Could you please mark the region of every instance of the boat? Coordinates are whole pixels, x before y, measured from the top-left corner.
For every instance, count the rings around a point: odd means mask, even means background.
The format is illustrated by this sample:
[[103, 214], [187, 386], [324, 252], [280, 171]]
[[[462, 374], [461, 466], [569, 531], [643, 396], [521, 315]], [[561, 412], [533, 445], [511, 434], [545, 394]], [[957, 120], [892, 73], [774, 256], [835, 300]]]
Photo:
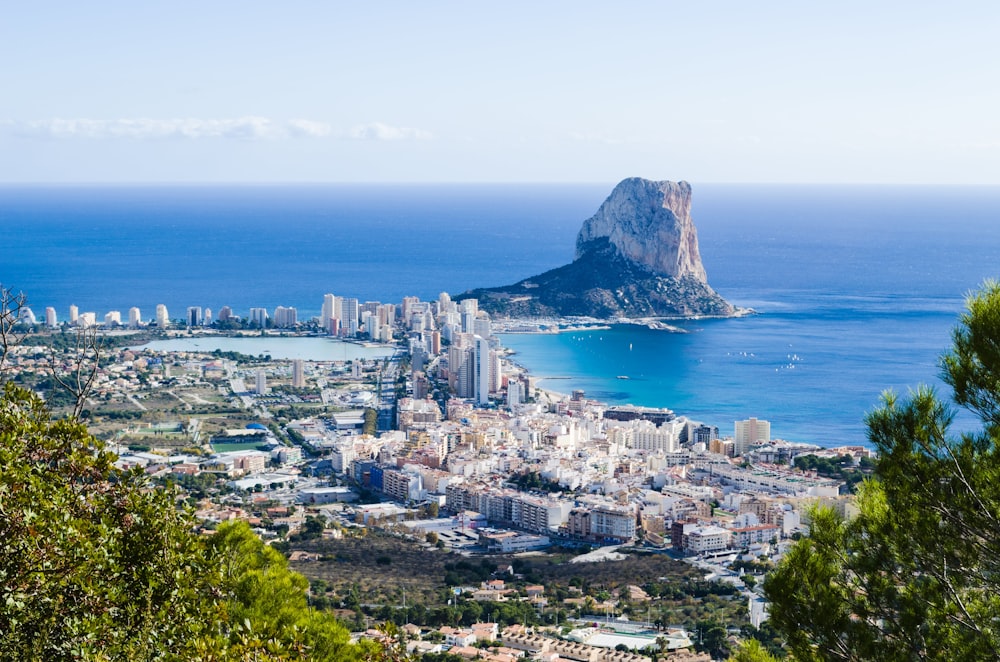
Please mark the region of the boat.
[[630, 379], [630, 377], [626, 375], [621, 375], [617, 376], [617, 379], [622, 380], [626, 380]]

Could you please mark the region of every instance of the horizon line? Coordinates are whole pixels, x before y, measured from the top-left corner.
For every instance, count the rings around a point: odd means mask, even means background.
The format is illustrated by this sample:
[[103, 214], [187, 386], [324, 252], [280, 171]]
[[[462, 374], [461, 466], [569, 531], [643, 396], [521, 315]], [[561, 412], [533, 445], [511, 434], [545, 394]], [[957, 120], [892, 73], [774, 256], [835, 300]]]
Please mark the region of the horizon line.
[[[493, 180], [428, 180], [424, 181], [404, 180], [400, 181], [384, 180], [241, 180], [159, 180], [137, 181], [120, 180], [74, 181], [0, 181], [0, 188], [29, 187], [217, 187], [225, 186], [242, 187], [321, 186], [548, 186], [613, 186], [627, 179], [640, 176], [634, 175], [615, 181], [607, 180], [549, 180], [545, 181]], [[747, 181], [725, 180], [693, 180], [684, 178], [665, 180], [648, 177], [639, 177], [653, 181], [686, 181], [696, 185], [837, 187], [841, 186], [862, 187], [938, 188], [950, 187], [961, 188], [1000, 188], [1000, 183], [898, 182], [884, 181], [873, 182], [857, 181]]]

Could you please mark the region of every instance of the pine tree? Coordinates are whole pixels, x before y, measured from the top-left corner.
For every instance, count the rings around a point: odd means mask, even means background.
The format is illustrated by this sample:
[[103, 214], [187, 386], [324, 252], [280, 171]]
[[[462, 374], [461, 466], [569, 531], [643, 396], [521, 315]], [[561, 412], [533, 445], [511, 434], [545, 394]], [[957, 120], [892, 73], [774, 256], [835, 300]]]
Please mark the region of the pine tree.
[[869, 439], [878, 452], [873, 479], [861, 484], [857, 504], [861, 514], [848, 522], [829, 510], [814, 511], [808, 536], [795, 545], [765, 583], [772, 623], [785, 636], [787, 646], [796, 660], [995, 660], [1000, 654], [1000, 283], [988, 282], [967, 298], [967, 309], [953, 335], [953, 347], [942, 359], [942, 379], [953, 389], [953, 403], [972, 412], [981, 423], [977, 430], [953, 434], [954, 408], [943, 403], [932, 388], [921, 387], [902, 398], [890, 392], [883, 395], [882, 405], [866, 417]]

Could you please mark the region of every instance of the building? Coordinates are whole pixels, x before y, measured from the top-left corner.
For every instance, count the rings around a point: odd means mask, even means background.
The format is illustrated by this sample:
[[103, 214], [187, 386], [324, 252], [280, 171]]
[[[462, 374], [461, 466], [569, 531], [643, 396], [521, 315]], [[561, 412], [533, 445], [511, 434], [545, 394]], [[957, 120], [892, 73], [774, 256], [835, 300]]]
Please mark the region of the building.
[[732, 544], [734, 548], [741, 549], [746, 548], [753, 544], [758, 544], [768, 542], [776, 538], [780, 537], [781, 530], [777, 525], [769, 524], [762, 525], [743, 527], [731, 529], [732, 535]]
[[685, 427], [685, 423], [677, 419], [665, 422], [658, 426], [649, 420], [637, 419], [629, 422], [628, 426], [631, 430], [631, 439], [626, 442], [629, 447], [634, 449], [654, 452], [659, 451], [670, 453], [677, 451], [680, 444], [680, 432]]
[[275, 308], [274, 315], [274, 327], [279, 328], [291, 328], [297, 326], [297, 309], [294, 307], [289, 307], [279, 306]]
[[302, 388], [305, 386], [304, 367], [304, 361], [300, 359], [294, 359], [292, 366], [292, 386], [298, 388]]
[[320, 318], [320, 328], [325, 332], [330, 332], [330, 323], [335, 317], [335, 301], [336, 297], [331, 292], [324, 295]]
[[449, 384], [459, 398], [471, 398], [475, 396], [475, 359], [473, 349], [454, 344], [448, 350]]
[[382, 326], [391, 326], [395, 324], [396, 308], [395, 304], [380, 304], [377, 308], [378, 323]]
[[491, 320], [487, 317], [478, 317], [473, 320], [472, 333], [487, 339], [492, 336]]
[[567, 523], [567, 531], [571, 536], [600, 541], [628, 542], [635, 538], [636, 530], [636, 515], [632, 507], [606, 503], [608, 504], [587, 505], [575, 508], [570, 511]]
[[706, 526], [696, 527], [686, 534], [687, 542], [686, 551], [696, 554], [702, 554], [725, 550], [729, 547], [732, 539], [731, 533], [729, 530], [716, 526], [710, 525]]
[[771, 471], [753, 468], [747, 469], [732, 465], [712, 464], [707, 467], [711, 475], [718, 478], [724, 483], [746, 492], [768, 493], [772, 492], [827, 497], [835, 497], [839, 495], [840, 482], [833, 479], [819, 478], [812, 478], [790, 471]]
[[441, 411], [437, 403], [432, 400], [421, 399], [401, 398], [397, 404], [397, 428], [405, 432], [415, 425], [430, 423], [438, 423], [441, 419]]
[[49, 328], [56, 328], [58, 325], [56, 312], [55, 308], [50, 306], [46, 308], [45, 312], [46, 324]]
[[136, 307], [131, 307], [129, 310], [129, 328], [137, 328], [142, 324], [140, 308]]
[[186, 323], [188, 327], [200, 326], [202, 322], [202, 309], [198, 306], [192, 306], [187, 308]]
[[481, 406], [486, 406], [489, 402], [490, 384], [490, 377], [492, 369], [492, 363], [490, 359], [490, 348], [488, 339], [477, 335], [474, 339], [475, 365], [474, 366], [474, 396], [477, 403]]
[[267, 392], [266, 379], [266, 375], [264, 370], [258, 370], [256, 374], [256, 386], [255, 391], [257, 395], [265, 395]]
[[346, 486], [336, 486], [334, 487], [315, 487], [302, 489], [297, 492], [297, 498], [300, 503], [312, 505], [318, 505], [342, 502], [349, 502], [356, 501], [359, 495]]
[[358, 299], [354, 298], [344, 298], [342, 301], [342, 317], [340, 317], [342, 322], [343, 332], [348, 336], [354, 337], [358, 333], [360, 326], [360, 307]]
[[382, 492], [396, 501], [403, 502], [410, 500], [419, 500], [421, 483], [419, 474], [413, 474], [394, 469], [385, 468], [382, 472]]
[[156, 307], [156, 323], [158, 327], [163, 328], [169, 326], [169, 317], [167, 307], [163, 304], [158, 304]]
[[508, 383], [507, 392], [507, 403], [509, 408], [514, 408], [520, 405], [523, 399], [522, 386], [520, 381], [513, 380]]
[[734, 453], [737, 455], [743, 455], [749, 450], [751, 446], [759, 442], [770, 442], [770, 422], [751, 417], [749, 419], [735, 422], [734, 439]]
[[266, 308], [260, 307], [251, 307], [249, 319], [250, 324], [262, 329], [267, 327], [269, 316]]
[[702, 424], [702, 425], [693, 426], [691, 433], [691, 437], [692, 443], [703, 443], [707, 446], [714, 440], [719, 439], [719, 431], [718, 427], [706, 425]]
[[550, 540], [547, 536], [530, 534], [512, 531], [499, 531], [491, 529], [479, 529], [479, 545], [487, 549], [487, 553], [509, 554], [544, 549], [550, 546]]
[[71, 325], [77, 325], [79, 320], [79, 309], [75, 304], [69, 306], [69, 321]]
[[634, 540], [636, 532], [636, 515], [631, 507], [607, 504], [591, 508], [591, 517], [590, 521], [591, 535], [600, 540], [612, 540], [626, 542]]
[[603, 416], [608, 420], [626, 421], [639, 420], [647, 420], [659, 426], [676, 418], [674, 412], [668, 409], [660, 409], [636, 406], [630, 405], [613, 406], [606, 409]]
[[104, 318], [104, 327], [113, 327], [121, 325], [121, 315], [120, 311], [109, 311]]
[[287, 465], [302, 461], [302, 449], [297, 446], [280, 446], [272, 452], [272, 459], [282, 466]]

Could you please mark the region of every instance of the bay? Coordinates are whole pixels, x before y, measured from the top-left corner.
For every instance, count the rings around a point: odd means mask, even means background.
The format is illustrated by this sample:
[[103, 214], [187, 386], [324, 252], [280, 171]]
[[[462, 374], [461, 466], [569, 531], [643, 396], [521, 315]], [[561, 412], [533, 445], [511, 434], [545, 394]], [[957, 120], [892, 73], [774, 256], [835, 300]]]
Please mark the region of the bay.
[[[754, 416], [771, 419], [774, 436], [829, 445], [865, 442], [863, 418], [887, 387], [901, 391], [924, 382], [939, 387], [937, 357], [947, 349], [966, 293], [1000, 274], [1000, 189], [973, 187], [812, 186], [693, 184], [693, 213], [710, 284], [732, 303], [755, 308], [761, 314], [743, 319], [683, 321], [688, 334], [671, 334], [628, 325], [596, 335], [507, 336], [503, 339], [534, 374], [568, 377], [545, 384], [558, 391], [580, 388], [598, 399], [668, 407], [731, 432], [733, 420]], [[432, 299], [440, 292], [507, 284], [571, 261], [577, 230], [609, 193], [613, 184], [550, 185], [78, 186], [0, 186], [0, 227], [3, 231], [0, 283], [26, 292], [37, 314], [51, 304], [65, 320], [70, 303], [99, 314], [138, 305], [147, 319], [157, 303], [165, 303], [175, 319], [189, 306], [230, 307], [245, 316], [251, 306], [297, 306], [300, 318], [318, 314], [324, 293], [397, 303], [407, 294]]]

